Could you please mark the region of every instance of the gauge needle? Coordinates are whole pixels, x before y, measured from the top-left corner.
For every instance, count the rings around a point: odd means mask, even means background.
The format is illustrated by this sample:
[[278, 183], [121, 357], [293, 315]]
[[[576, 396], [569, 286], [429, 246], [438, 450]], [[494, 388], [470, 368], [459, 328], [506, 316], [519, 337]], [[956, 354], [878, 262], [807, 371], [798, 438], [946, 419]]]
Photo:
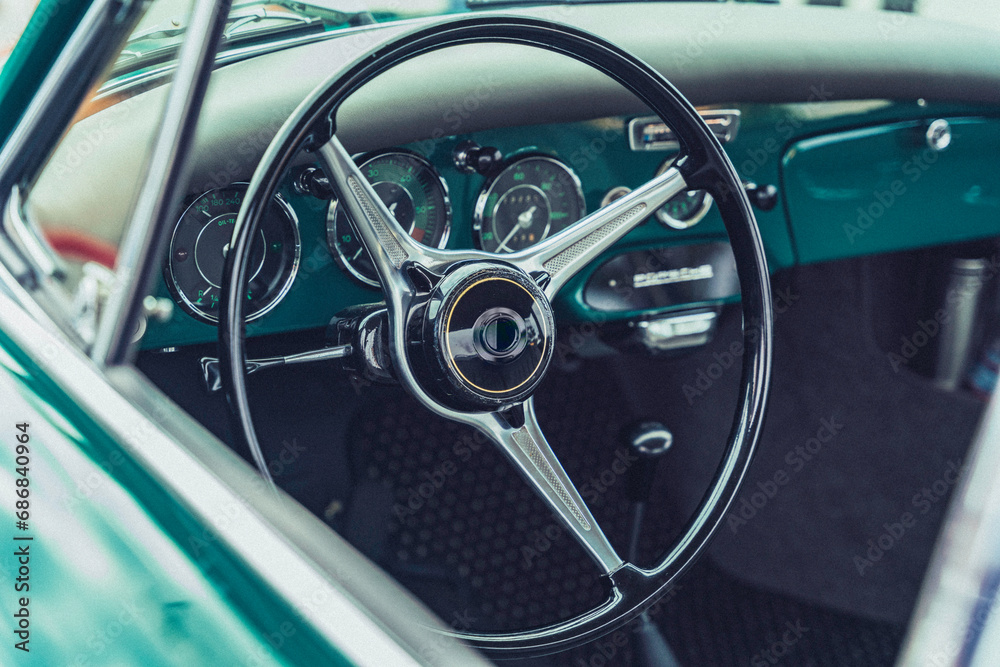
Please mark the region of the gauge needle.
[[395, 217], [395, 212], [398, 205], [398, 202], [393, 202], [388, 208], [389, 212]]
[[518, 222], [520, 227], [525, 228], [530, 227], [534, 213], [537, 209], [537, 205], [533, 205], [528, 209], [520, 214], [518, 217]]
[[532, 218], [538, 206], [533, 205], [518, 216], [518, 222], [507, 235], [502, 242], [497, 248], [497, 252], [505, 250], [509, 250], [506, 246], [516, 233], [519, 228], [526, 228], [531, 226]]

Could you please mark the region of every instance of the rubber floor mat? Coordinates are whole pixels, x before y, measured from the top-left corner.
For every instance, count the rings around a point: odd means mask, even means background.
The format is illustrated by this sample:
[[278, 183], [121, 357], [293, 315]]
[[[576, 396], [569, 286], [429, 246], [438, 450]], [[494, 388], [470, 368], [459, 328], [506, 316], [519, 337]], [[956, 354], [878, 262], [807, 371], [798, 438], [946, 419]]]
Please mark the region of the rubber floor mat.
[[[358, 545], [456, 629], [496, 632], [527, 628], [569, 618], [604, 600], [602, 585], [590, 559], [557, 522], [497, 449], [467, 428], [435, 417], [401, 392], [389, 391], [352, 426], [351, 451], [355, 476], [367, 490], [361, 509], [366, 538]], [[902, 640], [903, 628], [847, 615], [745, 585], [702, 560], [652, 612], [682, 665], [891, 665]], [[605, 367], [588, 363], [576, 373], [551, 372], [537, 398], [539, 420], [557, 454], [614, 546], [624, 554], [628, 512], [623, 476], [612, 473], [631, 463], [622, 446], [621, 432], [634, 420]], [[632, 631], [627, 627], [604, 638], [556, 656], [502, 664], [592, 666], [631, 664]], [[669, 543], [671, 527], [646, 522], [661, 546]]]

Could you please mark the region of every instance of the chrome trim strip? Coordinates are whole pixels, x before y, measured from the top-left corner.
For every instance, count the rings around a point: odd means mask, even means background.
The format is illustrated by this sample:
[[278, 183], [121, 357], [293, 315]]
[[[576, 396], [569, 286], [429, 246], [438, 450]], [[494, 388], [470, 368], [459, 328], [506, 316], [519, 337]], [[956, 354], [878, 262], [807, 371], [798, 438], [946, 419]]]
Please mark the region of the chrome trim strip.
[[[22, 305], [32, 311], [47, 312], [46, 316], [58, 321], [63, 330], [69, 335], [75, 335], [79, 343], [90, 343], [72, 323], [73, 311], [71, 297], [64, 288], [58, 277], [63, 268], [54, 255], [46, 259], [48, 244], [44, 243], [44, 247], [35, 243], [35, 252], [27, 252], [25, 259], [39, 263], [30, 265], [36, 279], [30, 286], [36, 298], [25, 301]], [[12, 240], [17, 252], [24, 252], [32, 248], [27, 242], [36, 232], [23, 219], [21, 191], [16, 185], [12, 190], [0, 218], [4, 229], [8, 232], [7, 240]], [[16, 283], [20, 283], [10, 273], [11, 278]]]
[[[629, 145], [632, 151], [663, 151], [679, 149], [679, 144], [673, 137], [673, 132], [658, 116], [646, 116], [632, 119], [628, 126]], [[740, 123], [741, 111], [737, 109], [710, 109], [698, 111], [702, 118], [723, 145], [735, 139]], [[646, 142], [642, 139], [642, 128], [649, 125], [659, 125], [663, 126], [667, 138], [658, 141]]]
[[43, 277], [63, 280], [66, 275], [65, 265], [54, 250], [45, 239], [41, 229], [23, 210], [24, 200], [20, 186], [14, 186], [9, 198], [5, 213], [3, 225], [9, 235], [33, 263], [36, 269]]

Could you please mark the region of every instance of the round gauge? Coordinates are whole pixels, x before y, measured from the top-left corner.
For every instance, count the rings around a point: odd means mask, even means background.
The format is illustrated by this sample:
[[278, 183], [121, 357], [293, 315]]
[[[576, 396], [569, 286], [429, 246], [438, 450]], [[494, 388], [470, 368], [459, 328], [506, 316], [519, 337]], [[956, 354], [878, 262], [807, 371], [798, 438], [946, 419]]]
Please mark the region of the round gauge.
[[[431, 247], [444, 248], [449, 234], [451, 218], [451, 208], [446, 184], [429, 162], [417, 154], [400, 149], [359, 157], [359, 168], [401, 227], [417, 241]], [[378, 287], [379, 283], [373, 262], [357, 236], [344, 208], [339, 206], [337, 200], [332, 200], [327, 217], [327, 239], [332, 253], [342, 268], [364, 284]]]
[[[194, 200], [183, 213], [172, 235], [165, 274], [166, 282], [176, 301], [191, 315], [205, 322], [217, 323], [221, 296], [221, 286], [223, 270], [237, 216], [247, 189], [246, 184], [234, 184], [227, 187], [211, 190]], [[249, 262], [246, 320], [252, 320], [260, 317], [275, 307], [290, 287], [298, 267], [301, 249], [297, 222], [294, 212], [280, 196], [275, 195], [269, 205], [252, 246]]]
[[[675, 229], [688, 229], [702, 220], [710, 209], [713, 202], [712, 197], [705, 190], [692, 190], [678, 194], [656, 211], [655, 215], [660, 222]], [[665, 172], [674, 162], [674, 157], [665, 161], [655, 174], [658, 176]]]
[[581, 184], [574, 172], [561, 162], [548, 156], [534, 155], [515, 159], [485, 184], [479, 196], [475, 210], [473, 226], [474, 235], [480, 248], [489, 252], [508, 253], [524, 249], [560, 231], [581, 218], [585, 213], [585, 204]]

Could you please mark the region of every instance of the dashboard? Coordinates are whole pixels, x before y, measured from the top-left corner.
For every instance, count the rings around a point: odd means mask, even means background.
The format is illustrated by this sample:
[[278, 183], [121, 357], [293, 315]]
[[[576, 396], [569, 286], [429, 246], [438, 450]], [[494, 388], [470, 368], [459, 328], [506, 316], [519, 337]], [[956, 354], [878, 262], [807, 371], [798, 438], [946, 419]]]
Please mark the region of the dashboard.
[[[802, 264], [994, 236], [1000, 199], [1000, 179], [993, 163], [1000, 150], [1000, 47], [992, 34], [913, 19], [893, 32], [890, 51], [882, 34], [859, 12], [720, 3], [652, 3], [644, 9], [659, 32], [640, 31], [613, 5], [524, 9], [525, 13], [573, 23], [620, 44], [657, 68], [705, 113], [738, 112], [739, 123], [723, 145], [742, 178], [778, 193], [772, 209], [755, 209], [770, 268], [774, 272]], [[497, 253], [534, 242], [623, 191], [644, 184], [673, 158], [668, 129], [645, 122], [649, 112], [614, 82], [579, 64], [537, 49], [481, 44], [423, 56], [381, 76], [347, 100], [337, 119], [344, 145], [370, 170], [407, 230], [426, 243], [455, 249], [480, 247]], [[345, 60], [370, 47], [375, 32], [358, 30], [226, 65], [213, 73], [198, 134], [189, 195], [179, 210], [155, 295], [176, 305], [170, 318], [148, 320], [138, 345], [149, 351], [215, 341], [218, 277], [242, 190], [273, 135], [299, 102]], [[715, 205], [700, 193], [689, 193], [645, 221], [564, 286], [553, 302], [560, 323], [607, 321], [640, 323], [673, 311], [712, 307], [738, 298], [727, 271], [726, 229]], [[255, 250], [248, 337], [325, 327], [343, 308], [381, 299], [345, 218], [328, 200], [303, 191], [301, 174], [319, 166], [312, 155], [302, 154], [284, 179]], [[43, 229], [68, 224], [98, 230], [106, 219], [124, 227], [130, 208], [129, 188], [153, 132], [167, 87], [159, 86], [123, 99], [75, 125], [32, 191], [28, 207]], [[688, 54], [693, 29], [718, 23], [727, 28], [711, 38], [712, 59]], [[946, 121], [952, 140], [946, 151], [930, 150], [926, 134], [936, 121]], [[407, 28], [388, 24], [377, 31], [380, 40]], [[455, 157], [475, 147], [474, 168]], [[879, 201], [894, 190], [906, 192], [887, 207]], [[970, 48], [984, 56], [977, 64], [967, 59]], [[796, 41], [821, 32], [829, 39]], [[86, 151], [88, 168], [77, 168]], [[419, 76], [421, 95], [412, 91]]]
[[[714, 107], [701, 109], [747, 184], [773, 187], [775, 202], [755, 209], [772, 272], [797, 264], [994, 235], [996, 222], [992, 203], [1000, 191], [1000, 183], [987, 163], [1000, 147], [1000, 122], [977, 107], [868, 100], [864, 101]], [[667, 128], [655, 117], [635, 114], [584, 121], [493, 129], [381, 148], [358, 154], [355, 160], [402, 227], [421, 243], [443, 248], [477, 248], [501, 254], [534, 244], [650, 179], [672, 163], [678, 151]], [[561, 322], [643, 322], [671, 312], [712, 308], [738, 300], [738, 287], [723, 221], [707, 192], [691, 191], [672, 200], [571, 281], [553, 301]], [[323, 327], [344, 307], [381, 300], [377, 276], [334, 192], [315, 192], [325, 180], [314, 157], [303, 154], [283, 178], [253, 251], [248, 336]], [[141, 342], [143, 350], [214, 341], [222, 263], [245, 187], [239, 181], [192, 194], [178, 216], [157, 294], [178, 305], [168, 322], [149, 321]], [[912, 191], [870, 225], [854, 209], [867, 210], [882, 192], [891, 192], [896, 179]], [[944, 119], [954, 140], [948, 151], [929, 150], [925, 136], [931, 123]], [[931, 224], [926, 214], [935, 209], [954, 220], [948, 227]]]
[[[476, 248], [503, 255], [538, 243], [663, 171], [677, 157], [677, 145], [662, 122], [650, 116], [623, 116], [575, 123], [500, 129], [382, 148], [354, 156], [355, 160], [401, 226], [417, 241], [440, 248]], [[351, 305], [381, 300], [376, 273], [334, 191], [324, 192], [327, 185], [317, 162], [303, 155], [285, 177], [268, 210], [251, 258], [248, 317], [250, 335], [326, 325], [339, 310]], [[694, 251], [676, 259], [694, 266], [668, 265], [655, 258], [642, 272], [639, 260], [599, 278], [604, 292], [629, 283], [618, 303], [609, 303], [609, 293], [588, 296], [587, 284], [563, 299], [562, 309], [570, 314], [576, 305], [620, 319], [638, 311], [660, 312], [697, 303], [731, 301], [738, 293], [731, 256], [710, 242], [725, 241], [725, 229], [708, 192], [690, 191], [671, 200], [628, 238], [624, 246], [633, 249], [659, 248], [677, 243], [712, 249], [706, 258]], [[172, 299], [180, 311], [166, 323], [150, 322], [141, 345], [146, 349], [214, 340], [223, 262], [246, 184], [239, 181], [190, 196], [171, 236], [158, 296]], [[717, 135], [727, 142], [738, 137], [741, 112], [731, 109], [703, 111], [718, 126]], [[723, 279], [725, 288], [698, 289], [717, 276]], [[642, 274], [638, 288], [645, 292], [631, 293], [633, 277]]]

